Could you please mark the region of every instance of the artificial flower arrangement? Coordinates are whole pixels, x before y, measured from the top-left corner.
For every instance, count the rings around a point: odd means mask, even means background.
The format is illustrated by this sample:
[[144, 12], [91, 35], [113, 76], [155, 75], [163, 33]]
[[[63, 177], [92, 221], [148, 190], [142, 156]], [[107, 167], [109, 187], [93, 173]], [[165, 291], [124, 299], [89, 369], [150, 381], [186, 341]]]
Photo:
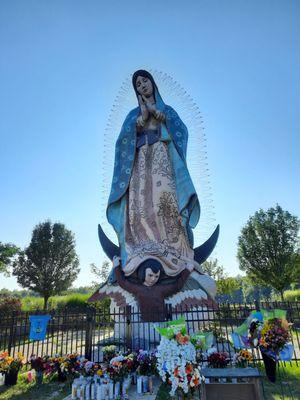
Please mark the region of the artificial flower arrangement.
[[138, 365], [136, 371], [138, 375], [147, 376], [152, 376], [157, 374], [157, 370], [156, 366], [157, 360], [155, 353], [139, 350], [136, 360]]
[[120, 355], [115, 357], [110, 360], [110, 364], [108, 368], [108, 371], [110, 376], [113, 381], [121, 381], [128, 377], [128, 376], [132, 371], [134, 363], [133, 362], [132, 358], [129, 356], [127, 356]]
[[232, 338], [235, 349], [259, 348], [263, 358], [267, 375], [270, 381], [275, 382], [276, 380], [276, 363], [281, 360], [284, 361], [289, 361], [292, 359], [293, 351], [293, 345], [290, 343], [291, 337], [289, 330], [291, 324], [286, 320], [286, 311], [284, 310], [274, 309], [276, 310], [264, 310], [252, 312], [243, 324], [232, 333]]
[[235, 367], [240, 368], [245, 368], [251, 366], [252, 360], [253, 362], [253, 357], [251, 353], [251, 352], [246, 349], [242, 349], [236, 353], [233, 358], [233, 363]]
[[108, 345], [103, 347], [103, 357], [104, 361], [109, 363], [112, 358], [116, 356], [117, 356], [117, 347], [114, 345]]
[[163, 381], [171, 385], [170, 395], [180, 394], [188, 398], [194, 394], [196, 388], [199, 388], [204, 379], [204, 378], [201, 374], [201, 370], [196, 361], [196, 349], [193, 343], [196, 343], [204, 349], [205, 345], [204, 339], [196, 336], [191, 338], [187, 333], [186, 324], [184, 318], [177, 319], [179, 320], [167, 322], [165, 328], [156, 327], [156, 329], [161, 335], [161, 342], [157, 349], [157, 366], [159, 374]]
[[4, 352], [0, 353], [0, 372], [4, 374], [5, 374], [5, 384], [8, 385], [12, 385], [16, 384], [19, 371], [24, 364], [24, 358], [23, 354], [19, 352], [16, 357], [13, 357], [9, 356], [8, 352]]
[[227, 352], [218, 352], [216, 348], [212, 348], [208, 353], [207, 361], [209, 369], [210, 368], [225, 368], [228, 364], [230, 360], [229, 355]]

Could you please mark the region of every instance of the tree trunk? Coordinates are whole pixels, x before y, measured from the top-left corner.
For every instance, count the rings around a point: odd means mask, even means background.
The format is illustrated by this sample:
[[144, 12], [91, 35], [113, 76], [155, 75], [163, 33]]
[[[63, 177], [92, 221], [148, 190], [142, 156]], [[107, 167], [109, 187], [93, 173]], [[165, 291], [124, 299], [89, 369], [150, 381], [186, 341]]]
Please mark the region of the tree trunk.
[[281, 301], [284, 302], [284, 290], [280, 290]]
[[48, 302], [49, 298], [49, 296], [44, 296], [44, 303], [43, 310], [46, 311], [47, 309]]

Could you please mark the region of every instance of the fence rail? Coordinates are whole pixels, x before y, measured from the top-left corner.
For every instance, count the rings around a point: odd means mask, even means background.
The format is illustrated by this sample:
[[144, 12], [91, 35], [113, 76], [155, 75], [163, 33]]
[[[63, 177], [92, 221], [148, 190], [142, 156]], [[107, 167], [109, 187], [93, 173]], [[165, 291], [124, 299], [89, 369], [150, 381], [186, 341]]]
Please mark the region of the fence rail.
[[[75, 352], [84, 355], [88, 358], [96, 360], [103, 346], [114, 343], [120, 351], [142, 348], [146, 350], [154, 349], [159, 343], [160, 337], [153, 327], [153, 323], [141, 323], [141, 311], [128, 307], [124, 309], [114, 309], [109, 311], [90, 309], [83, 311], [66, 311], [62, 312], [52, 311], [47, 313], [51, 315], [45, 340], [33, 342], [29, 340], [29, 316], [35, 313], [24, 313], [8, 316], [0, 316], [0, 351], [6, 350], [13, 356], [21, 351], [27, 359], [32, 354], [53, 356], [57, 354], [66, 354]], [[170, 320], [183, 316], [186, 320], [189, 333], [201, 330], [213, 330], [216, 338], [215, 346], [221, 351], [227, 351], [232, 359], [234, 351], [231, 345], [231, 334], [235, 328], [243, 323], [251, 311], [261, 309], [271, 309], [278, 308], [287, 310], [287, 319], [293, 323], [291, 330], [291, 336], [294, 347], [294, 354], [293, 359], [298, 363], [300, 359], [300, 302], [266, 302], [253, 304], [219, 304], [217, 308], [196, 307], [192, 309], [174, 309], [167, 305], [163, 316], [158, 316], [157, 320]], [[260, 351], [253, 350], [254, 360], [260, 360]], [[157, 325], [162, 325], [165, 323], [160, 321]]]

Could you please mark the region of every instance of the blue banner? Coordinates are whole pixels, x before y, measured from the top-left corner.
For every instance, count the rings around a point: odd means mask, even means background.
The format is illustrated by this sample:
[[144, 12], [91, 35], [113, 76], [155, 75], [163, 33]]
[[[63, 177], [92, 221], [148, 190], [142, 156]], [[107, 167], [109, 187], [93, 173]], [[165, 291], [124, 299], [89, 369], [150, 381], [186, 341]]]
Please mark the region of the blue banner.
[[46, 335], [48, 323], [52, 316], [48, 315], [35, 315], [33, 316], [29, 316], [30, 324], [30, 328], [29, 339], [32, 340], [44, 340]]

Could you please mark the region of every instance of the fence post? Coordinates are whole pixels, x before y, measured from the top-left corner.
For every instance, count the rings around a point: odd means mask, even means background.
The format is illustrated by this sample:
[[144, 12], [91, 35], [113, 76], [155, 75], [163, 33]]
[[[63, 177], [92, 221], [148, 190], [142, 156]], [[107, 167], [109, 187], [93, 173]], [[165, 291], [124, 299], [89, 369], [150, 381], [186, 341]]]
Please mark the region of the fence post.
[[131, 349], [132, 347], [132, 333], [131, 314], [131, 306], [127, 305], [125, 309], [126, 327], [125, 326], [126, 331], [125, 335], [126, 339], [126, 347], [127, 349]]
[[92, 344], [93, 328], [93, 324], [94, 316], [92, 310], [88, 310], [87, 313], [86, 325], [85, 344], [85, 358], [89, 360], [91, 360], [92, 352]]
[[165, 318], [167, 321], [171, 321], [172, 319], [172, 304], [169, 303], [165, 305]]
[[260, 309], [260, 301], [259, 300], [255, 300], [255, 307], [256, 311], [260, 311], [261, 307]]
[[9, 332], [8, 349], [9, 350], [7, 350], [10, 356], [12, 356], [11, 352], [12, 346], [14, 342], [15, 330], [15, 321], [14, 316], [12, 316], [9, 330], [10, 334]]

